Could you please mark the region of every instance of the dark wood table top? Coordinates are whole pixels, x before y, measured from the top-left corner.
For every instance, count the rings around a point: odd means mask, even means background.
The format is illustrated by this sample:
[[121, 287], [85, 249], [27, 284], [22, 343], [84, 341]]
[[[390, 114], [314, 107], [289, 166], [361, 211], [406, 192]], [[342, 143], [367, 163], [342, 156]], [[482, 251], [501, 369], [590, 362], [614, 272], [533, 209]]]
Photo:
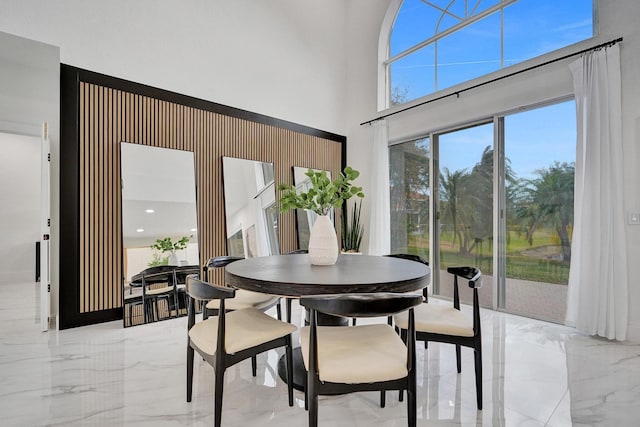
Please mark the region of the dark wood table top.
[[420, 290], [429, 285], [430, 273], [429, 267], [421, 263], [398, 258], [378, 256], [340, 254], [335, 265], [329, 266], [319, 266], [311, 265], [307, 254], [295, 254], [250, 258], [234, 262], [225, 267], [225, 279], [228, 284], [237, 288], [258, 292], [291, 297], [297, 297], [309, 295], [344, 293], [391, 292], [407, 292]]

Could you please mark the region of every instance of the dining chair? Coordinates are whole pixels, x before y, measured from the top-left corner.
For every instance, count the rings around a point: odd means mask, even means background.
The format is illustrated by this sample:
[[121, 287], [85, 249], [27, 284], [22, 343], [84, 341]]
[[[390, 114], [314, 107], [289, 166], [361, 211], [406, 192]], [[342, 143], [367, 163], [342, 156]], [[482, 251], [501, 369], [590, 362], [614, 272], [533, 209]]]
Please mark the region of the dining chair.
[[175, 300], [178, 301], [176, 308], [179, 317], [183, 312], [186, 316], [187, 307], [186, 282], [186, 277], [192, 275], [199, 277], [200, 271], [200, 267], [197, 265], [187, 265], [183, 266], [179, 266], [175, 267], [174, 272], [173, 281], [175, 285], [175, 291], [176, 293]]
[[[238, 289], [234, 300], [229, 301], [226, 306], [227, 311], [250, 307], [256, 308], [265, 311], [276, 305], [278, 319], [282, 320], [281, 312], [280, 297], [273, 295]], [[230, 263], [244, 259], [243, 257], [225, 256], [211, 257], [203, 269], [203, 280], [209, 282], [209, 269], [221, 269], [225, 267]], [[205, 317], [217, 314], [219, 302], [215, 300], [211, 300], [205, 307]]]
[[[258, 354], [280, 347], [285, 347], [288, 395], [289, 406], [293, 406], [292, 365], [292, 341], [291, 334], [296, 330], [295, 326], [274, 318], [255, 308], [244, 308], [226, 313], [226, 301], [232, 302], [237, 292], [234, 288], [210, 284], [188, 275], [186, 283], [186, 291], [189, 299], [188, 310], [187, 380], [187, 403], [192, 401], [194, 353], [198, 352], [201, 357], [215, 369], [214, 392], [214, 426], [221, 426], [224, 374], [226, 369], [248, 358], [253, 358]], [[196, 323], [196, 301], [207, 301], [214, 300], [219, 301], [219, 315], [207, 319]]]
[[[473, 267], [448, 267], [446, 271], [454, 276], [454, 291], [453, 306], [441, 304], [429, 303], [422, 304], [415, 309], [415, 318], [416, 340], [424, 341], [426, 346], [429, 341], [456, 344], [456, 354], [457, 372], [461, 373], [461, 346], [472, 348], [474, 352], [474, 358], [477, 406], [478, 410], [482, 410], [482, 362], [481, 329], [478, 289], [482, 286], [482, 275], [480, 269]], [[473, 289], [472, 318], [460, 311], [458, 276], [468, 280], [468, 286]], [[394, 322], [401, 329], [402, 334], [409, 329], [409, 318], [403, 313], [394, 316]]]
[[[421, 257], [417, 255], [404, 253], [397, 253], [393, 254], [388, 254], [383, 256], [389, 257], [398, 258], [421, 263], [428, 266], [429, 264], [426, 260]], [[386, 405], [386, 395], [385, 391], [381, 391], [380, 400], [380, 407], [384, 408]], [[424, 287], [422, 291], [423, 298], [423, 302], [428, 302], [428, 287]], [[388, 325], [393, 325], [393, 316], [388, 316], [387, 321]], [[353, 325], [357, 324], [355, 317], [353, 320]], [[402, 392], [400, 392], [400, 401], [402, 401]], [[399, 328], [396, 327], [396, 331], [399, 332]]]
[[[388, 254], [383, 256], [389, 257], [398, 258], [419, 262], [428, 266], [430, 264], [426, 260], [419, 256], [418, 255], [402, 253], [398, 253], [394, 254]], [[426, 286], [422, 291], [424, 302], [428, 302], [428, 289]], [[352, 326], [357, 324], [356, 318], [352, 318]], [[390, 315], [388, 318], [388, 324], [391, 325], [392, 323], [392, 318]]]
[[[125, 327], [132, 326], [134, 322], [134, 309], [140, 307], [141, 317], [144, 317], [144, 308], [142, 296], [142, 290], [138, 287], [133, 287], [128, 284], [124, 286], [123, 294], [124, 293], [123, 303], [124, 309], [123, 315], [124, 317], [123, 323]], [[135, 317], [139, 317], [137, 313]], [[128, 324], [126, 319], [128, 316]], [[134, 294], [134, 288], [136, 292]], [[135, 310], [136, 312], [139, 310]]]
[[145, 323], [152, 321], [160, 320], [159, 300], [165, 300], [167, 307], [167, 316], [171, 318], [171, 301], [175, 307], [178, 305], [177, 294], [175, 290], [174, 279], [174, 266], [160, 266], [150, 267], [144, 270], [136, 276], [140, 277], [142, 291], [142, 295], [144, 318]]
[[[300, 304], [310, 310], [310, 325], [301, 329], [301, 344], [304, 364], [307, 370], [307, 381], [305, 397], [309, 412], [308, 425], [314, 427], [318, 425], [318, 394], [342, 394], [360, 391], [407, 390], [407, 404], [408, 426], [416, 426], [416, 392], [415, 335], [413, 307], [420, 305], [423, 297], [414, 294], [376, 293], [372, 294], [344, 294], [301, 297]], [[351, 326], [317, 326], [317, 312], [349, 318], [356, 317], [375, 317], [393, 315], [407, 310], [408, 328], [406, 344], [388, 323]]]
[[[249, 291], [248, 290], [236, 289], [235, 298], [228, 301], [225, 306], [225, 311], [232, 311], [247, 308], [254, 308], [264, 312], [275, 305], [277, 308], [277, 314], [278, 320], [282, 320], [281, 312], [280, 297], [272, 295]], [[244, 259], [243, 257], [225, 256], [211, 257], [203, 269], [203, 278], [205, 282], [209, 282], [209, 269], [221, 269], [225, 267], [230, 263]], [[215, 316], [219, 314], [220, 308], [220, 300], [214, 299], [205, 304], [203, 311], [203, 317], [205, 320], [210, 316]], [[257, 370], [257, 361], [254, 355], [252, 358], [252, 370], [253, 376], [256, 376]]]

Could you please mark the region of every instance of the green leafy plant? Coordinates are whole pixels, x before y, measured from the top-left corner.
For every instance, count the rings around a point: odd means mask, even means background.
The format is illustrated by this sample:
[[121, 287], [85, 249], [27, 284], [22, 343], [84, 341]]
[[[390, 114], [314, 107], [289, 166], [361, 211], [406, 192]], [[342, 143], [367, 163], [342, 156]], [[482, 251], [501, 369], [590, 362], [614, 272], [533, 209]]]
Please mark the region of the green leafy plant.
[[280, 211], [284, 212], [290, 209], [303, 209], [312, 211], [319, 215], [327, 215], [332, 207], [337, 209], [341, 207], [343, 202], [355, 196], [363, 199], [364, 195], [361, 187], [354, 186], [352, 182], [360, 175], [359, 171], [347, 166], [344, 170], [335, 180], [331, 181], [328, 176], [326, 171], [316, 171], [309, 169], [305, 174], [309, 179], [312, 186], [308, 191], [298, 193], [294, 186], [282, 184], [278, 185], [278, 190], [281, 191], [279, 207]]
[[189, 241], [192, 236], [184, 236], [178, 240], [174, 242], [170, 237], [166, 237], [162, 239], [157, 239], [154, 244], [151, 245], [151, 248], [159, 251], [162, 253], [168, 252], [172, 252], [176, 250], [182, 250], [186, 248]]
[[164, 256], [160, 255], [157, 251], [152, 254], [152, 260], [146, 265], [149, 267], [154, 267], [164, 265], [168, 265], [169, 260], [169, 256], [168, 255]]
[[345, 210], [345, 215], [342, 224], [341, 232], [342, 248], [343, 252], [359, 252], [360, 247], [364, 232], [364, 227], [360, 221], [361, 209], [361, 201], [353, 204], [351, 217], [349, 219], [348, 210]]

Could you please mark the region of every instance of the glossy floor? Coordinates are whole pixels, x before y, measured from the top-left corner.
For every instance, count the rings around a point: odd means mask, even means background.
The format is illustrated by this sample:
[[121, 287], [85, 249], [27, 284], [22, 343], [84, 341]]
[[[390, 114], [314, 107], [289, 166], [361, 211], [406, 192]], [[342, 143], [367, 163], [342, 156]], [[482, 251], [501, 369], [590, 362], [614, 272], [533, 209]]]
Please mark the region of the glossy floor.
[[[0, 285], [0, 410], [3, 426], [84, 425], [208, 426], [213, 424], [213, 369], [197, 358], [193, 403], [185, 402], [186, 319], [182, 318], [124, 329], [116, 322], [62, 331], [39, 332], [36, 310], [37, 284]], [[640, 417], [640, 346], [586, 337], [562, 326], [485, 310], [482, 317], [484, 356], [484, 410], [476, 411], [472, 353], [463, 349], [463, 374], [456, 374], [453, 346], [433, 344], [426, 351], [420, 345], [418, 355], [418, 426], [564, 426], [575, 425], [636, 426]], [[225, 379], [223, 426], [305, 426], [307, 422], [302, 393], [296, 392], [295, 407], [288, 407], [285, 386], [276, 374], [277, 353], [272, 351], [258, 358], [258, 377], [251, 377], [250, 363], [244, 362], [228, 370]], [[379, 408], [377, 392], [322, 398], [319, 403], [319, 424], [325, 426], [406, 426], [406, 404], [398, 401], [396, 393], [389, 394], [386, 409]], [[294, 319], [299, 324], [302, 314], [295, 303]]]

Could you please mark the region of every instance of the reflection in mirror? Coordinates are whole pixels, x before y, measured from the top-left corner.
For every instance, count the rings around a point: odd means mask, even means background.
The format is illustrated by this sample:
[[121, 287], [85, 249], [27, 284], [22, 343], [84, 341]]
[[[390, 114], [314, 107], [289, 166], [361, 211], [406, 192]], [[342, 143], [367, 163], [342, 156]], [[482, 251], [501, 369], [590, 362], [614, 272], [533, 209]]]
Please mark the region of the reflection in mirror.
[[[296, 222], [298, 245], [298, 249], [308, 249], [310, 231], [315, 221], [317, 214], [311, 211], [306, 211], [302, 209], [296, 209]], [[309, 168], [294, 166], [293, 169], [293, 181], [297, 192], [306, 192], [312, 186], [309, 177], [305, 175]], [[333, 207], [329, 214], [329, 215], [333, 222]], [[327, 170], [327, 174], [330, 180], [331, 178], [331, 172]], [[311, 169], [315, 171], [319, 169]]]
[[275, 200], [274, 169], [272, 163], [262, 162], [223, 156], [224, 195], [227, 237], [227, 254], [231, 256], [250, 257], [265, 256], [279, 254], [278, 221], [278, 212]]
[[197, 231], [196, 191], [193, 152], [140, 145], [121, 142], [122, 216], [124, 290], [124, 325], [128, 326], [184, 313], [184, 304], [179, 302], [183, 296], [181, 282], [185, 274], [199, 271], [199, 257]]

